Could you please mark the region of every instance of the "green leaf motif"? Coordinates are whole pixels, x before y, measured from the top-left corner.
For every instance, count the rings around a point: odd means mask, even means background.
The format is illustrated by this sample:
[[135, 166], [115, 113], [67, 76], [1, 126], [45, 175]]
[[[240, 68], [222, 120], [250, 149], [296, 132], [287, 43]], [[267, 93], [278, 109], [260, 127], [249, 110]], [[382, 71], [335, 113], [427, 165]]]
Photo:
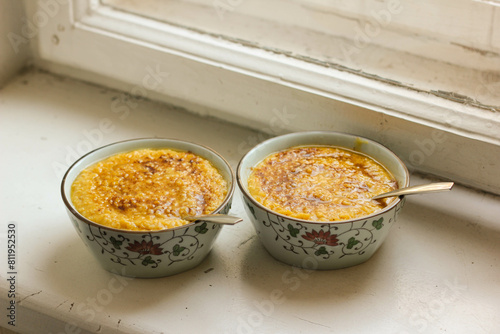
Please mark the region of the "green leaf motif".
[[195, 227], [195, 230], [197, 233], [204, 234], [207, 232], [208, 232], [208, 230], [206, 226], [207, 226], [207, 223], [206, 222], [202, 223], [202, 224]]
[[376, 228], [378, 230], [379, 230], [384, 226], [383, 223], [383, 217], [377, 220], [375, 220], [372, 222], [372, 226]]
[[295, 228], [290, 224], [289, 223], [287, 227], [289, 232], [292, 237], [297, 237], [298, 233], [299, 233], [299, 229]]
[[154, 264], [155, 263], [154, 259], [153, 261], [151, 256], [147, 256], [142, 262], [142, 265], [147, 266], [150, 264]]
[[187, 249], [186, 248], [181, 246], [178, 244], [176, 244], [173, 249], [173, 255], [175, 256], [179, 256], [183, 250]]
[[321, 247], [317, 250], [316, 249], [315, 255], [318, 256], [322, 255], [323, 254], [327, 254], [326, 248], [323, 246]]
[[352, 237], [348, 240], [347, 249], [352, 249], [356, 244], [360, 243], [360, 241], [355, 239], [356, 238]]
[[116, 238], [112, 237], [110, 237], [110, 240], [113, 245], [116, 249], [121, 249], [122, 241], [116, 240]]

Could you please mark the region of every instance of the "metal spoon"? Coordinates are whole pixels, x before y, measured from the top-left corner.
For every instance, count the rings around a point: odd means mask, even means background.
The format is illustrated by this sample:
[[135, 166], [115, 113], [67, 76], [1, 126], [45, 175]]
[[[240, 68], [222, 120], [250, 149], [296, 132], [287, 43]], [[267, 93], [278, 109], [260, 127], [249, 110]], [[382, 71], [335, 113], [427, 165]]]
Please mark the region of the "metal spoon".
[[441, 182], [439, 183], [434, 183], [428, 184], [409, 187], [399, 189], [385, 193], [374, 196], [372, 199], [378, 199], [402, 195], [407, 195], [423, 193], [439, 192], [451, 190], [455, 182]]
[[242, 221], [244, 219], [237, 217], [233, 216], [224, 214], [206, 214], [208, 215], [191, 216], [183, 217], [182, 219], [190, 221], [198, 221], [196, 220], [204, 221], [208, 221], [214, 223], [228, 225], [233, 225], [237, 223]]

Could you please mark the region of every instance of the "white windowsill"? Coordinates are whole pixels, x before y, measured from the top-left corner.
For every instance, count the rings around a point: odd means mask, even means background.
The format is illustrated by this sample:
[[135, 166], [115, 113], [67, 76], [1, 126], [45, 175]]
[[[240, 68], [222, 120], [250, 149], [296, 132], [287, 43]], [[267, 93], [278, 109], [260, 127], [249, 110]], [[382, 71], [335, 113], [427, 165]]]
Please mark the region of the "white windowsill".
[[[3, 157], [15, 157], [2, 165], [1, 213], [5, 222], [15, 221], [18, 226], [17, 324], [15, 328], [8, 326], [4, 311], [0, 325], [21, 333], [198, 333], [293, 333], [347, 331], [358, 333], [471, 333], [484, 334], [500, 332], [497, 314], [500, 307], [500, 258], [499, 197], [476, 191], [458, 185], [449, 193], [408, 197], [405, 207], [381, 249], [367, 263], [351, 268], [334, 271], [304, 272], [278, 262], [270, 257], [260, 244], [244, 210], [239, 191], [235, 195], [231, 212], [244, 218], [241, 224], [223, 229], [210, 256], [196, 269], [169, 278], [120, 280], [99, 267], [74, 230], [66, 214], [59, 192], [61, 177], [58, 166], [69, 164], [86, 150], [124, 139], [151, 136], [173, 137], [203, 143], [224, 155], [234, 168], [241, 157], [239, 145], [260, 139], [260, 133], [219, 120], [197, 116], [161, 103], [129, 97], [130, 114], [113, 112], [112, 104], [122, 96], [122, 92], [34, 70], [20, 75], [0, 91], [3, 120], [0, 124]], [[6, 305], [10, 286], [5, 278], [7, 270], [2, 266], [0, 273], [0, 304]], [[286, 302], [262, 309], [275, 289], [283, 291]], [[412, 174], [412, 185], [436, 180]], [[104, 119], [111, 121], [113, 128], [99, 129]], [[113, 292], [109, 298], [110, 284]]]

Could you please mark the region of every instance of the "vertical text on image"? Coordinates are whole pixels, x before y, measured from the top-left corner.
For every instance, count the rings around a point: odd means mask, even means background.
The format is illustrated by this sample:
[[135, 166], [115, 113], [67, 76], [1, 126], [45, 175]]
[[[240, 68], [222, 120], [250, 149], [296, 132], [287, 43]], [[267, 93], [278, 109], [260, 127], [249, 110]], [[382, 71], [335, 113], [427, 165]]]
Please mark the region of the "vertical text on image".
[[8, 302], [7, 311], [8, 325], [15, 327], [16, 325], [16, 315], [17, 311], [16, 298], [17, 276], [17, 249], [18, 245], [17, 234], [17, 223], [12, 221], [7, 224], [7, 273], [6, 271], [7, 277], [6, 279], [9, 287], [7, 293]]

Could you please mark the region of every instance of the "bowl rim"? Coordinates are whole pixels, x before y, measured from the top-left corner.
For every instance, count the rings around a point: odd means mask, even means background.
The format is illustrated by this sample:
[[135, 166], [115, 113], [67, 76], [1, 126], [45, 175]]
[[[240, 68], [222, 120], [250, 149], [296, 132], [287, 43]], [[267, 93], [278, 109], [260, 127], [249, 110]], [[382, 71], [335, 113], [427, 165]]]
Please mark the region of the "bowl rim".
[[[168, 140], [168, 141], [184, 143], [191, 145], [197, 146], [214, 154], [219, 157], [229, 170], [230, 180], [230, 186], [226, 195], [223, 201], [212, 213], [218, 213], [222, 208], [226, 206], [233, 196], [235, 189], [235, 174], [231, 166], [225, 158], [220, 154], [218, 152], [207, 146], [189, 141], [174, 138], [154, 137], [142, 137], [140, 138], [128, 139], [107, 144], [92, 150], [83, 155], [69, 166], [62, 179], [60, 189], [63, 201], [67, 209], [77, 218], [87, 224], [96, 227], [105, 229], [116, 232], [138, 234], [150, 234], [164, 233], [168, 231], [173, 231], [187, 228], [196, 224], [197, 224], [197, 220], [184, 225], [171, 228], [167, 228], [159, 230], [135, 230], [119, 229], [96, 223], [80, 214], [72, 204], [71, 200], [67, 196], [65, 190], [68, 175], [73, 168], [82, 160], [98, 151], [99, 151], [108, 147], [129, 142], [150, 141], [155, 141]], [[111, 153], [110, 156], [129, 151], [126, 150]], [[165, 146], [166, 149], [176, 149], [173, 147]], [[94, 164], [105, 159], [104, 158], [93, 163]], [[203, 157], [207, 160], [213, 163], [210, 159]], [[145, 144], [144, 149], [148, 148], [147, 144]], [[140, 148], [129, 150], [131, 151], [136, 150]]]
[[[287, 216], [272, 210], [259, 203], [247, 190], [243, 185], [241, 177], [242, 162], [248, 157], [248, 155], [273, 141], [287, 137], [293, 137], [299, 135], [313, 135], [338, 134], [361, 139], [366, 141], [372, 145], [378, 146], [384, 149], [403, 167], [404, 175], [404, 185], [408, 186], [410, 177], [408, 169], [402, 160], [391, 150], [384, 145], [374, 140], [361, 136], [349, 133], [334, 131], [299, 131], [277, 136], [268, 139], [258, 144], [248, 151], [240, 160], [237, 166], [236, 173], [237, 182], [242, 194], [256, 206], [265, 211], [285, 219], [303, 223], [319, 225], [342, 224], [367, 220], [371, 218], [385, 213], [391, 210], [403, 200], [404, 196], [400, 196], [383, 209], [368, 215], [352, 219], [332, 221], [313, 221]], [[366, 153], [360, 152], [360, 153], [364, 154], [377, 161], [376, 159]], [[331, 146], [343, 147], [343, 146], [331, 144]], [[303, 146], [313, 146], [314, 144], [308, 145]], [[301, 145], [289, 146], [294, 147]], [[269, 153], [267, 156], [274, 153]], [[265, 158], [264, 156], [261, 160]]]

